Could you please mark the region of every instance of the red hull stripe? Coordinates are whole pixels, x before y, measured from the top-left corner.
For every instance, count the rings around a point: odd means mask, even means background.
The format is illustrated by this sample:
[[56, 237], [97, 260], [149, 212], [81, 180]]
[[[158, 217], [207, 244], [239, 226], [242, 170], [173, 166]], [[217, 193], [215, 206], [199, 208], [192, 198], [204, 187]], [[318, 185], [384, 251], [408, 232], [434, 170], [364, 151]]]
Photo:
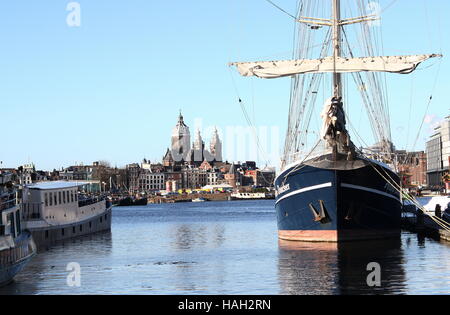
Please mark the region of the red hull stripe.
[[283, 240], [292, 241], [315, 242], [333, 242], [344, 241], [359, 240], [380, 239], [400, 236], [400, 230], [389, 230], [377, 231], [357, 230], [339, 231], [333, 230], [279, 230], [278, 233], [279, 239]]
[[279, 230], [278, 233], [280, 239], [284, 240], [297, 241], [320, 242], [337, 242], [338, 238], [337, 239], [338, 234], [336, 230]]

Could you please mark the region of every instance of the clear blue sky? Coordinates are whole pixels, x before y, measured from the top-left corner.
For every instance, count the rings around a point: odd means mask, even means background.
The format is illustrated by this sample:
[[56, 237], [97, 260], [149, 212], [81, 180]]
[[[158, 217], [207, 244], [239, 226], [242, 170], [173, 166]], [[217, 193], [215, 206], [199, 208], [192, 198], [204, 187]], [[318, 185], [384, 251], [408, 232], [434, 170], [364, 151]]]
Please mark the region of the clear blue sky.
[[[2, 135], [0, 158], [4, 167], [16, 167], [31, 160], [40, 169], [51, 169], [82, 162], [86, 164], [98, 160], [108, 160], [114, 165], [122, 166], [146, 158], [159, 161], [170, 143], [170, 134], [181, 108], [193, 135], [194, 119], [202, 118], [204, 126], [216, 125], [223, 130], [228, 126], [247, 126], [240, 109], [228, 66], [229, 61], [268, 58], [282, 58], [290, 56], [293, 27], [290, 19], [263, 0], [194, 0], [190, 1], [122, 0], [81, 0], [81, 27], [69, 27], [66, 23], [68, 1], [58, 0], [32, 1], [15, 0], [0, 2], [0, 99]], [[450, 66], [450, 2], [446, 0], [398, 0], [384, 12], [383, 23], [386, 55], [441, 52], [445, 55], [440, 68], [440, 76], [429, 112], [431, 124], [449, 114]], [[393, 135], [398, 148], [406, 145], [411, 87], [414, 86], [414, 100], [410, 126], [415, 132], [423, 116], [438, 67], [434, 66], [410, 76], [388, 76]], [[236, 82], [241, 97], [250, 105], [254, 96], [255, 111], [251, 113], [257, 126], [279, 126], [281, 142], [286, 128], [290, 79], [263, 81], [238, 78]], [[295, 12], [295, 1], [279, 0], [275, 2], [290, 12]], [[415, 149], [422, 149], [430, 128], [427, 123]], [[387, 7], [393, 1], [381, 0], [381, 7]], [[410, 130], [410, 144], [417, 133]], [[210, 134], [203, 136], [208, 143]]]

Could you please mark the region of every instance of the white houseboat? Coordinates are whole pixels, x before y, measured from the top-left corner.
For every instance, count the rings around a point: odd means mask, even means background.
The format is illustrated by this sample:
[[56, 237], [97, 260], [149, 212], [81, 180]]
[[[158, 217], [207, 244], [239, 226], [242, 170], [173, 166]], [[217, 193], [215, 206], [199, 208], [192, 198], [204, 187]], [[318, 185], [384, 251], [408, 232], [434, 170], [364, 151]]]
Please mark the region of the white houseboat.
[[55, 182], [43, 182], [25, 186], [23, 193], [23, 201], [22, 205], [24, 224], [27, 229], [30, 230], [38, 247], [47, 246], [58, 241], [103, 231], [111, 230], [111, 212], [112, 207], [111, 202], [104, 197], [86, 192], [86, 188], [92, 183], [82, 182], [53, 181]]
[[17, 204], [17, 194], [16, 190], [13, 186], [11, 180], [12, 174], [0, 173], [0, 286], [5, 285], [12, 281], [15, 275], [23, 269], [26, 264], [36, 253], [36, 247], [29, 231], [24, 231], [21, 222], [20, 208]]

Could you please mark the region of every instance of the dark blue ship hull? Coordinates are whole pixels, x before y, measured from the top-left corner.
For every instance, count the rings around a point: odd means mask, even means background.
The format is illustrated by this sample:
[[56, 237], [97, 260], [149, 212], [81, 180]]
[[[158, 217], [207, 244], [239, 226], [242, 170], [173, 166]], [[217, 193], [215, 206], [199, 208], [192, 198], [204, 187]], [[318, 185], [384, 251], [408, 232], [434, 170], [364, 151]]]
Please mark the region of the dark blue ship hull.
[[276, 205], [279, 235], [279, 239], [298, 241], [325, 242], [332, 242], [393, 237], [400, 235], [401, 203], [399, 193], [393, 186], [387, 183], [386, 179], [399, 183], [399, 177], [387, 168], [372, 161], [359, 159], [351, 162], [347, 161], [333, 162], [327, 160], [297, 165], [287, 169], [276, 179], [275, 183], [277, 191]]

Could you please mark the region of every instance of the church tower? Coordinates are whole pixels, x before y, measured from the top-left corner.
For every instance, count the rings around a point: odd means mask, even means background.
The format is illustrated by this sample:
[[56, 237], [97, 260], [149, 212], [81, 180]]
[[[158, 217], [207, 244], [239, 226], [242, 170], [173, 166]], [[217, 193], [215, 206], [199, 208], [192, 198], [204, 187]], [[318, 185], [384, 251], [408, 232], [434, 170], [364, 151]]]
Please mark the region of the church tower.
[[177, 124], [173, 129], [172, 134], [172, 145], [171, 149], [172, 153], [172, 157], [175, 162], [181, 162], [186, 160], [187, 155], [191, 149], [190, 134], [189, 127], [185, 123], [182, 115], [180, 110], [179, 118]]
[[203, 151], [204, 147], [204, 143], [201, 136], [200, 130], [198, 128], [195, 141], [193, 145], [193, 149], [199, 151]]
[[217, 129], [216, 127], [211, 138], [210, 147], [210, 152], [211, 154], [217, 162], [221, 162], [223, 161], [222, 156], [222, 143], [219, 137], [219, 135]]

